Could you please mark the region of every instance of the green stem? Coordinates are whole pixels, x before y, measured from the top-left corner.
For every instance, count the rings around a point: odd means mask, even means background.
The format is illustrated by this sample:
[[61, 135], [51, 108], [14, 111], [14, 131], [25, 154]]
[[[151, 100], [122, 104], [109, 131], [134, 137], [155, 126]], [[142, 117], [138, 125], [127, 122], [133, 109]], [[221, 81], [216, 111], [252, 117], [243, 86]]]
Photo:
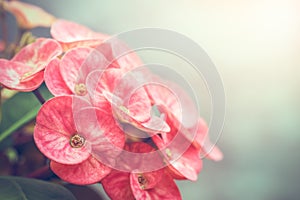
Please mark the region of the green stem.
[[24, 115], [21, 119], [17, 121], [2, 133], [0, 135], [0, 142], [1, 142], [15, 131], [19, 129], [22, 126], [35, 117], [37, 113], [40, 108], [40, 106], [39, 106], [37, 107], [36, 107], [29, 112]]

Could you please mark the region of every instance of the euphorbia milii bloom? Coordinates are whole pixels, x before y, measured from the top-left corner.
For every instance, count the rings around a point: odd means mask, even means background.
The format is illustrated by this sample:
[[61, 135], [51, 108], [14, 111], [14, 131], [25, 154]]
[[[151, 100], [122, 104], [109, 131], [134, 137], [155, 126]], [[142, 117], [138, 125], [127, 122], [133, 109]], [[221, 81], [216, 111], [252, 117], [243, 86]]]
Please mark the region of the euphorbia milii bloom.
[[[167, 117], [169, 121], [169, 126], [178, 130], [180, 130], [182, 135], [192, 143], [194, 147], [198, 150], [201, 157], [206, 156], [206, 157], [215, 161], [219, 161], [223, 158], [223, 154], [217, 146], [213, 146], [209, 139], [208, 132], [208, 128], [204, 120], [199, 117], [199, 113], [197, 113], [197, 107], [195, 104], [185, 91], [178, 85], [174, 83], [162, 80], [158, 77], [154, 77], [153, 81], [160, 84], [152, 84], [145, 86], [151, 100], [152, 104], [158, 106], [160, 113]], [[167, 136], [172, 136], [172, 133]]]
[[79, 48], [74, 48], [66, 52], [62, 58], [63, 59], [55, 59], [50, 62], [47, 67], [45, 71], [45, 81], [48, 88], [53, 95], [57, 96], [62, 95], [73, 94], [81, 96], [85, 96], [87, 93], [86, 83], [86, 79], [89, 73], [96, 69], [104, 69], [108, 64], [108, 63], [104, 56], [99, 52], [91, 48], [87, 47], [77, 47]]
[[44, 104], [37, 115], [36, 124], [34, 131], [34, 136], [35, 142], [40, 151], [51, 160], [51, 169], [62, 179], [71, 183], [78, 184], [91, 184], [99, 181], [108, 174], [109, 174], [116, 158], [121, 152], [125, 142], [125, 138], [124, 134], [119, 128], [110, 114], [103, 110], [92, 108], [89, 103], [85, 100], [75, 96], [59, 96], [51, 99]]
[[103, 42], [95, 48], [103, 54], [109, 62], [110, 64], [110, 68], [119, 68], [123, 70], [125, 72], [132, 70], [143, 65], [142, 61], [136, 53], [136, 52], [129, 48], [125, 43], [121, 41], [116, 37], [113, 37]]
[[88, 28], [82, 25], [69, 21], [61, 19], [55, 21], [52, 25], [50, 30], [52, 37], [56, 40], [61, 43], [65, 50], [76, 47], [83, 46], [94, 47], [100, 44], [105, 40], [109, 38], [109, 36], [104, 34], [95, 32]]
[[2, 1], [4, 9], [12, 13], [16, 18], [18, 25], [22, 28], [26, 29], [30, 29], [41, 26], [44, 27], [50, 27], [53, 22], [55, 19], [55, 17], [51, 15], [39, 7], [26, 3], [19, 1]]
[[15, 90], [24, 91], [31, 91], [39, 87], [43, 81], [43, 71], [47, 64], [53, 59], [62, 53], [61, 46], [55, 40], [51, 39], [44, 39], [40, 38], [35, 42], [26, 46], [10, 60], [0, 59], [0, 84], [7, 88]]
[[[167, 133], [161, 133], [161, 135], [153, 135], [152, 139], [161, 152], [164, 157], [167, 167], [171, 173], [172, 176], [177, 179], [188, 179], [193, 181], [197, 180], [198, 175], [202, 168], [202, 161], [199, 156], [198, 150], [191, 144], [192, 142], [187, 139], [182, 132], [182, 130], [177, 128], [172, 121], [173, 119], [166, 115], [166, 119], [167, 124], [171, 127], [171, 131]], [[159, 107], [158, 110], [162, 111]]]
[[[159, 199], [164, 200], [164, 199], [173, 200], [180, 200], [181, 196], [177, 186], [172, 178], [164, 168], [160, 169], [156, 171], [148, 172], [143, 172], [143, 160], [139, 160], [140, 166], [136, 165], [137, 168], [133, 171], [129, 172], [125, 172], [116, 170], [112, 170], [110, 174], [101, 181], [102, 185], [109, 197], [113, 200], [125, 199], [132, 200], [136, 199], [137, 200], [155, 200]], [[136, 153], [148, 153], [155, 150], [150, 145], [143, 143], [131, 143], [126, 145], [125, 150]], [[122, 158], [122, 153], [119, 157]]]
[[130, 72], [125, 73], [122, 69], [114, 68], [103, 70], [96, 70], [90, 74], [87, 80], [87, 84], [88, 92], [94, 105], [97, 106], [101, 106], [102, 102], [106, 100], [110, 102], [114, 113], [116, 118], [121, 122], [130, 124], [136, 127], [149, 133], [150, 136], [159, 132], [167, 132], [170, 130], [167, 124], [160, 117], [153, 115], [152, 110], [152, 106], [149, 98], [144, 88], [140, 87], [136, 88], [138, 86], [139, 82], [136, 76]]

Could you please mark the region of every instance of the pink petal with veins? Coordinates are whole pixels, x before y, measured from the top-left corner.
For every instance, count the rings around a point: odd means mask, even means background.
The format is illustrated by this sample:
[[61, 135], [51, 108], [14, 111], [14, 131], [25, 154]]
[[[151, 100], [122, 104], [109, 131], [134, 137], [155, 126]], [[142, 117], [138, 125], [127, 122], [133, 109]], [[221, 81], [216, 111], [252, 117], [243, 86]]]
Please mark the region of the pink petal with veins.
[[163, 80], [158, 77], [153, 76], [152, 80], [153, 84], [148, 84], [150, 85], [145, 86], [146, 90], [153, 105], [162, 106], [168, 109], [171, 113], [176, 119], [178, 121], [186, 128], [190, 128], [196, 126], [197, 122], [199, 116], [198, 109], [196, 104], [186, 91], [181, 87], [175, 83], [170, 81]]
[[130, 183], [130, 178], [129, 180], [130, 173], [118, 171], [116, 170], [112, 170], [110, 174], [104, 178], [101, 182], [104, 189], [108, 196], [113, 200], [118, 200], [122, 199], [131, 200], [135, 200], [135, 199], [131, 190]]
[[60, 60], [56, 58], [57, 59], [53, 59], [47, 66], [44, 73], [44, 77], [47, 87], [54, 96], [64, 95], [68, 95], [73, 94], [71, 90], [68, 87], [63, 79], [61, 74], [60, 71]]
[[[103, 110], [98, 109], [94, 109], [96, 112], [96, 120], [94, 116], [91, 116], [92, 109], [86, 109], [78, 116], [89, 116], [89, 122], [85, 122], [88, 128], [90, 123], [97, 123], [98, 127], [95, 127], [94, 130], [86, 131], [87, 136], [86, 137], [90, 139], [91, 143], [92, 151], [92, 155], [100, 161], [105, 164], [112, 167], [115, 164], [116, 158], [123, 150], [125, 142], [125, 135], [111, 114]], [[84, 120], [82, 118], [82, 123]]]
[[119, 68], [123, 70], [125, 72], [127, 72], [138, 67], [143, 65], [142, 61], [140, 59], [135, 52], [131, 49], [122, 41], [116, 38], [112, 38], [105, 41], [98, 46], [97, 45], [96, 49], [104, 54], [109, 62], [112, 63], [111, 67], [115, 68]]
[[44, 154], [50, 159], [63, 164], [76, 164], [81, 162], [85, 160], [89, 157], [91, 149], [89, 143], [85, 142], [83, 146], [79, 148], [75, 148], [71, 146], [70, 141], [72, 136], [78, 133], [75, 126], [73, 118], [73, 103], [72, 96], [58, 96], [60, 97], [55, 97], [46, 102], [42, 107], [39, 112], [36, 119], [36, 124], [34, 132], [34, 136], [35, 142], [40, 151]]
[[0, 59], [0, 69], [1, 73], [0, 78], [0, 83], [6, 87], [12, 89], [22, 91], [31, 91], [39, 87], [43, 81], [43, 70], [50, 61], [57, 56], [62, 52], [60, 45], [54, 40], [50, 39], [38, 39], [37, 41], [25, 47], [10, 61], [4, 59]]
[[112, 68], [105, 70], [97, 70], [88, 75], [87, 82], [87, 87], [89, 95], [92, 101], [95, 106], [101, 106], [104, 100], [105, 99], [111, 103], [115, 114], [118, 119], [122, 122], [129, 123], [138, 128], [145, 131], [149, 132], [151, 135], [160, 132], [168, 132], [170, 129], [163, 119], [152, 115], [151, 110], [152, 109], [150, 101], [146, 92], [144, 88], [140, 87], [136, 88], [139, 84], [137, 79], [134, 74], [132, 74], [129, 72], [123, 75], [124, 72], [121, 69]]
[[110, 168], [99, 162], [94, 158], [91, 155], [89, 158], [81, 163], [73, 165], [66, 165], [58, 163], [54, 161], [50, 161], [50, 166], [53, 172], [63, 180], [68, 182], [74, 184], [82, 185], [93, 184], [100, 181], [111, 172], [111, 168]]
[[[58, 42], [52, 39], [48, 39], [40, 38], [35, 42], [28, 45], [23, 48], [13, 57], [11, 61], [15, 61], [23, 63], [31, 67], [31, 71], [29, 71], [33, 74], [40, 71], [44, 69], [51, 60], [52, 59], [58, 56], [62, 53], [62, 49]], [[28, 70], [24, 70], [23, 73], [28, 73]]]
[[29, 80], [23, 80], [24, 73], [22, 72], [26, 71], [30, 71], [31, 69], [29, 66], [22, 63], [9, 61], [4, 59], [0, 59], [0, 84], [7, 88], [14, 90], [22, 91], [25, 92], [32, 91], [39, 87], [42, 83], [43, 82], [44, 72], [42, 71], [31, 75]]
[[80, 46], [87, 46], [94, 47], [100, 44], [110, 36], [104, 34], [95, 32], [88, 28], [82, 25], [69, 21], [60, 19], [55, 21], [52, 25], [50, 30], [52, 37], [58, 41], [63, 45], [65, 50], [68, 49]]
[[60, 63], [60, 71], [63, 78], [66, 84], [73, 93], [75, 93], [75, 85], [78, 84], [83, 83], [81, 84], [86, 84], [86, 78], [90, 72], [94, 70], [104, 68], [107, 64], [107, 62], [103, 55], [97, 51], [91, 48], [80, 47], [69, 50], [66, 54], [65, 54]]
[[164, 155], [167, 163], [174, 178], [181, 179], [188, 179], [193, 181], [197, 181], [197, 176], [202, 168], [202, 162], [198, 155], [198, 151], [195, 147], [191, 145], [193, 142], [188, 140], [182, 130], [187, 130], [179, 126], [174, 124], [178, 122], [171, 117], [170, 119], [170, 113], [166, 113], [167, 115], [166, 121], [169, 125], [171, 127], [171, 131], [167, 133], [161, 135], [162, 137], [155, 136], [152, 138], [154, 142]]
[[135, 174], [132, 173], [130, 176], [130, 183], [133, 194], [136, 200], [146, 200], [144, 199], [151, 200], [158, 200], [156, 199], [163, 200], [181, 200], [181, 197], [180, 192], [176, 184], [172, 178], [167, 172], [161, 174], [160, 180], [153, 188], [149, 189], [141, 189], [141, 187], [137, 178]]
[[[171, 161], [171, 166], [170, 164], [169, 170], [178, 176], [174, 176], [178, 179], [187, 179], [192, 181], [196, 181], [200, 172], [202, 168], [202, 160], [198, 158], [198, 153], [197, 149], [192, 146], [191, 146], [175, 161]], [[172, 152], [174, 157], [176, 153]]]

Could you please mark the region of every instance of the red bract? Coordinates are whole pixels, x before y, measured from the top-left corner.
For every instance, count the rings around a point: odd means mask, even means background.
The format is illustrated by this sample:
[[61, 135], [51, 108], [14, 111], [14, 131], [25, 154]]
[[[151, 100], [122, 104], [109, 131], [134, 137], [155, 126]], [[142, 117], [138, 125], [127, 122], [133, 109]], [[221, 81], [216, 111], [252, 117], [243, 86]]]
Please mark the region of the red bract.
[[[51, 166], [52, 170], [62, 179], [75, 184], [89, 184], [99, 181], [109, 173], [111, 169], [109, 165], [113, 165], [116, 158], [120, 152], [125, 142], [125, 137], [123, 132], [116, 125], [112, 116], [105, 111], [99, 109], [91, 108], [89, 102], [74, 96], [60, 96], [51, 99], [44, 104], [37, 115], [34, 133], [34, 138], [37, 146], [43, 154], [44, 154], [52, 161]], [[106, 161], [105, 165], [99, 161]]]
[[130, 72], [125, 73], [122, 69], [112, 68], [104, 71], [100, 70], [95, 71], [90, 74], [87, 81], [88, 91], [94, 105], [99, 106], [103, 101], [105, 99], [110, 102], [115, 115], [120, 121], [125, 123], [129, 123], [138, 128], [142, 130], [147, 131], [150, 135], [154, 133], [163, 132], [167, 132], [170, 130], [167, 124], [160, 118], [152, 114], [151, 110], [152, 108], [148, 95], [143, 87], [136, 88], [139, 83], [138, 79]]
[[88, 28], [82, 25], [69, 21], [60, 19], [55, 21], [52, 25], [50, 30], [52, 37], [62, 44], [65, 50], [75, 47], [81, 46], [85, 46], [94, 47], [100, 44], [110, 36], [104, 34], [95, 32]]
[[81, 96], [85, 96], [87, 93], [86, 83], [86, 79], [89, 73], [96, 69], [103, 69], [107, 67], [108, 63], [103, 55], [99, 52], [91, 48], [85, 47], [80, 47], [69, 50], [65, 53], [61, 60], [56, 59], [49, 63], [45, 71], [45, 81], [47, 86], [53, 95], [57, 96], [61, 95], [74, 94]]
[[[177, 200], [181, 199], [180, 193], [174, 181], [170, 175], [163, 169], [155, 171], [149, 172], [143, 172], [143, 160], [139, 160], [139, 165], [136, 165], [136, 170], [129, 172], [121, 172], [116, 170], [112, 170], [111, 174], [110, 174], [102, 180], [102, 184], [109, 197], [113, 200], [123, 199], [152, 200], [162, 199]], [[154, 151], [152, 147], [147, 144], [143, 143], [131, 143], [126, 146], [124, 150], [130, 151], [136, 153], [144, 153]], [[120, 157], [122, 159], [122, 153]]]
[[39, 7], [26, 3], [18, 1], [3, 1], [4, 9], [10, 12], [15, 16], [18, 23], [21, 28], [28, 29], [34, 28], [40, 26], [47, 27], [51, 26], [51, 25], [55, 19], [55, 17], [51, 15]]
[[55, 40], [49, 39], [38, 39], [37, 41], [25, 47], [9, 61], [4, 59], [0, 59], [0, 82], [3, 86], [13, 90], [26, 91], [31, 91], [39, 87], [43, 81], [43, 71], [47, 64], [53, 59], [62, 53], [62, 50], [59, 44]]

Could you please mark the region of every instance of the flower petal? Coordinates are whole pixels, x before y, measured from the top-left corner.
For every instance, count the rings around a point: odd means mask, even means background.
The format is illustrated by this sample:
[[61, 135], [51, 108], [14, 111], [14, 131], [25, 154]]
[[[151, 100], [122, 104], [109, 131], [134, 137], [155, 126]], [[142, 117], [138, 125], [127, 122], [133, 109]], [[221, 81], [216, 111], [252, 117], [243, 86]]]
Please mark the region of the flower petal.
[[47, 66], [44, 73], [44, 77], [47, 87], [54, 96], [64, 95], [68, 95], [73, 94], [64, 81], [61, 75], [60, 70], [60, 60], [56, 58], [57, 59], [53, 59]]
[[111, 172], [111, 168], [108, 167], [99, 162], [94, 158], [91, 155], [89, 158], [81, 163], [73, 165], [67, 165], [58, 163], [54, 161], [51, 161], [50, 166], [53, 172], [63, 180], [73, 184], [83, 185], [92, 184], [100, 181]]
[[22, 69], [25, 71], [21, 71], [19, 72], [24, 74], [30, 72], [32, 74], [34, 74], [44, 69], [51, 60], [62, 53], [62, 51], [61, 47], [58, 42], [52, 39], [48, 39], [40, 38], [35, 42], [30, 44], [21, 49], [13, 58], [11, 61], [15, 61], [23, 63], [30, 67], [31, 69], [32, 70], [28, 71], [28, 69]]
[[140, 189], [145, 190], [151, 189], [155, 187], [161, 180], [161, 179], [164, 175], [165, 172], [166, 174], [165, 168], [155, 171], [147, 172], [144, 173], [134, 172], [131, 173], [131, 184], [135, 185], [135, 187], [140, 187]]
[[[125, 135], [111, 114], [99, 109], [90, 108], [86, 109], [79, 113], [79, 116], [89, 116], [89, 118], [86, 117], [89, 121], [83, 119], [83, 117], [79, 117], [81, 120], [80, 124], [84, 124], [87, 126], [82, 128], [88, 129], [88, 127], [94, 127], [94, 129], [89, 131], [85, 130], [86, 137], [91, 141], [92, 151], [93, 156], [103, 163], [109, 166], [114, 166], [117, 157], [123, 150], [125, 142]], [[96, 117], [92, 116], [92, 115], [96, 114]]]
[[155, 150], [153, 147], [146, 143], [142, 142], [135, 142], [131, 143], [127, 143], [124, 148], [124, 150], [121, 155], [117, 158], [116, 166], [116, 170], [117, 169], [124, 171], [139, 173], [143, 173], [155, 171], [164, 167], [165, 165], [160, 152]]
[[136, 200], [142, 200], [146, 199], [153, 200], [159, 199], [160, 200], [181, 200], [181, 197], [180, 192], [176, 184], [172, 178], [167, 172], [161, 174], [160, 181], [153, 188], [149, 189], [142, 189], [140, 186], [139, 182], [138, 182], [135, 174], [131, 174], [130, 176], [130, 180], [132, 192]]
[[109, 197], [113, 200], [118, 200], [122, 199], [131, 200], [135, 200], [135, 199], [132, 193], [130, 185], [130, 178], [129, 180], [130, 173], [114, 170], [112, 170], [110, 174], [104, 178], [101, 182], [105, 191]]
[[109, 62], [112, 63], [110, 67], [118, 68], [122, 69], [125, 73], [144, 64], [142, 62], [135, 52], [130, 49], [126, 44], [115, 37], [114, 37], [105, 41], [96, 47], [96, 49], [104, 54]]
[[29, 71], [30, 69], [29, 70], [30, 67], [22, 63], [10, 61], [4, 59], [0, 59], [0, 84], [7, 88], [15, 90], [27, 92], [28, 91], [32, 91], [37, 88], [41, 85], [43, 81], [44, 73], [43, 71], [36, 73], [32, 75], [30, 80], [24, 81], [22, 81], [23, 71]]
[[105, 68], [107, 64], [107, 62], [104, 56], [100, 53], [92, 48], [79, 47], [70, 50], [65, 54], [60, 63], [60, 71], [63, 78], [66, 84], [73, 93], [76, 94], [75, 88], [76, 84], [86, 84], [86, 79], [89, 73], [90, 73], [94, 70], [98, 69]]
[[174, 178], [181, 179], [188, 179], [193, 181], [197, 180], [197, 176], [202, 168], [202, 162], [198, 155], [198, 151], [195, 147], [191, 145], [193, 141], [188, 140], [185, 133], [186, 129], [178, 122], [174, 119], [170, 113], [166, 110], [167, 117], [166, 121], [169, 125], [171, 127], [171, 131], [168, 133], [162, 133], [161, 137], [157, 136], [153, 136], [152, 138], [154, 142], [161, 151], [164, 156], [167, 163]]
[[[198, 156], [198, 151], [192, 146], [190, 146], [179, 158], [178, 160], [173, 161], [172, 160], [170, 166], [169, 164], [169, 168], [173, 173], [171, 174], [175, 174], [177, 179], [187, 179], [192, 181], [196, 181], [198, 177], [198, 175], [202, 168], [202, 161]], [[171, 153], [175, 154], [174, 152]]]
[[51, 99], [44, 104], [40, 110], [37, 116], [36, 121], [36, 125], [34, 131], [34, 136], [35, 142], [40, 151], [44, 154], [50, 159], [63, 164], [76, 164], [81, 162], [85, 160], [89, 157], [90, 153], [90, 148], [89, 143], [85, 142], [84, 146], [77, 148], [71, 147], [70, 140], [73, 135], [77, 133], [73, 118], [73, 101], [72, 96], [60, 96]]
[[102, 41], [110, 37], [104, 34], [95, 32], [88, 28], [82, 25], [69, 21], [60, 19], [55, 21], [52, 25], [50, 30], [52, 37], [61, 43], [64, 47], [64, 49], [68, 49], [80, 46], [89, 46], [91, 47], [99, 45]]

